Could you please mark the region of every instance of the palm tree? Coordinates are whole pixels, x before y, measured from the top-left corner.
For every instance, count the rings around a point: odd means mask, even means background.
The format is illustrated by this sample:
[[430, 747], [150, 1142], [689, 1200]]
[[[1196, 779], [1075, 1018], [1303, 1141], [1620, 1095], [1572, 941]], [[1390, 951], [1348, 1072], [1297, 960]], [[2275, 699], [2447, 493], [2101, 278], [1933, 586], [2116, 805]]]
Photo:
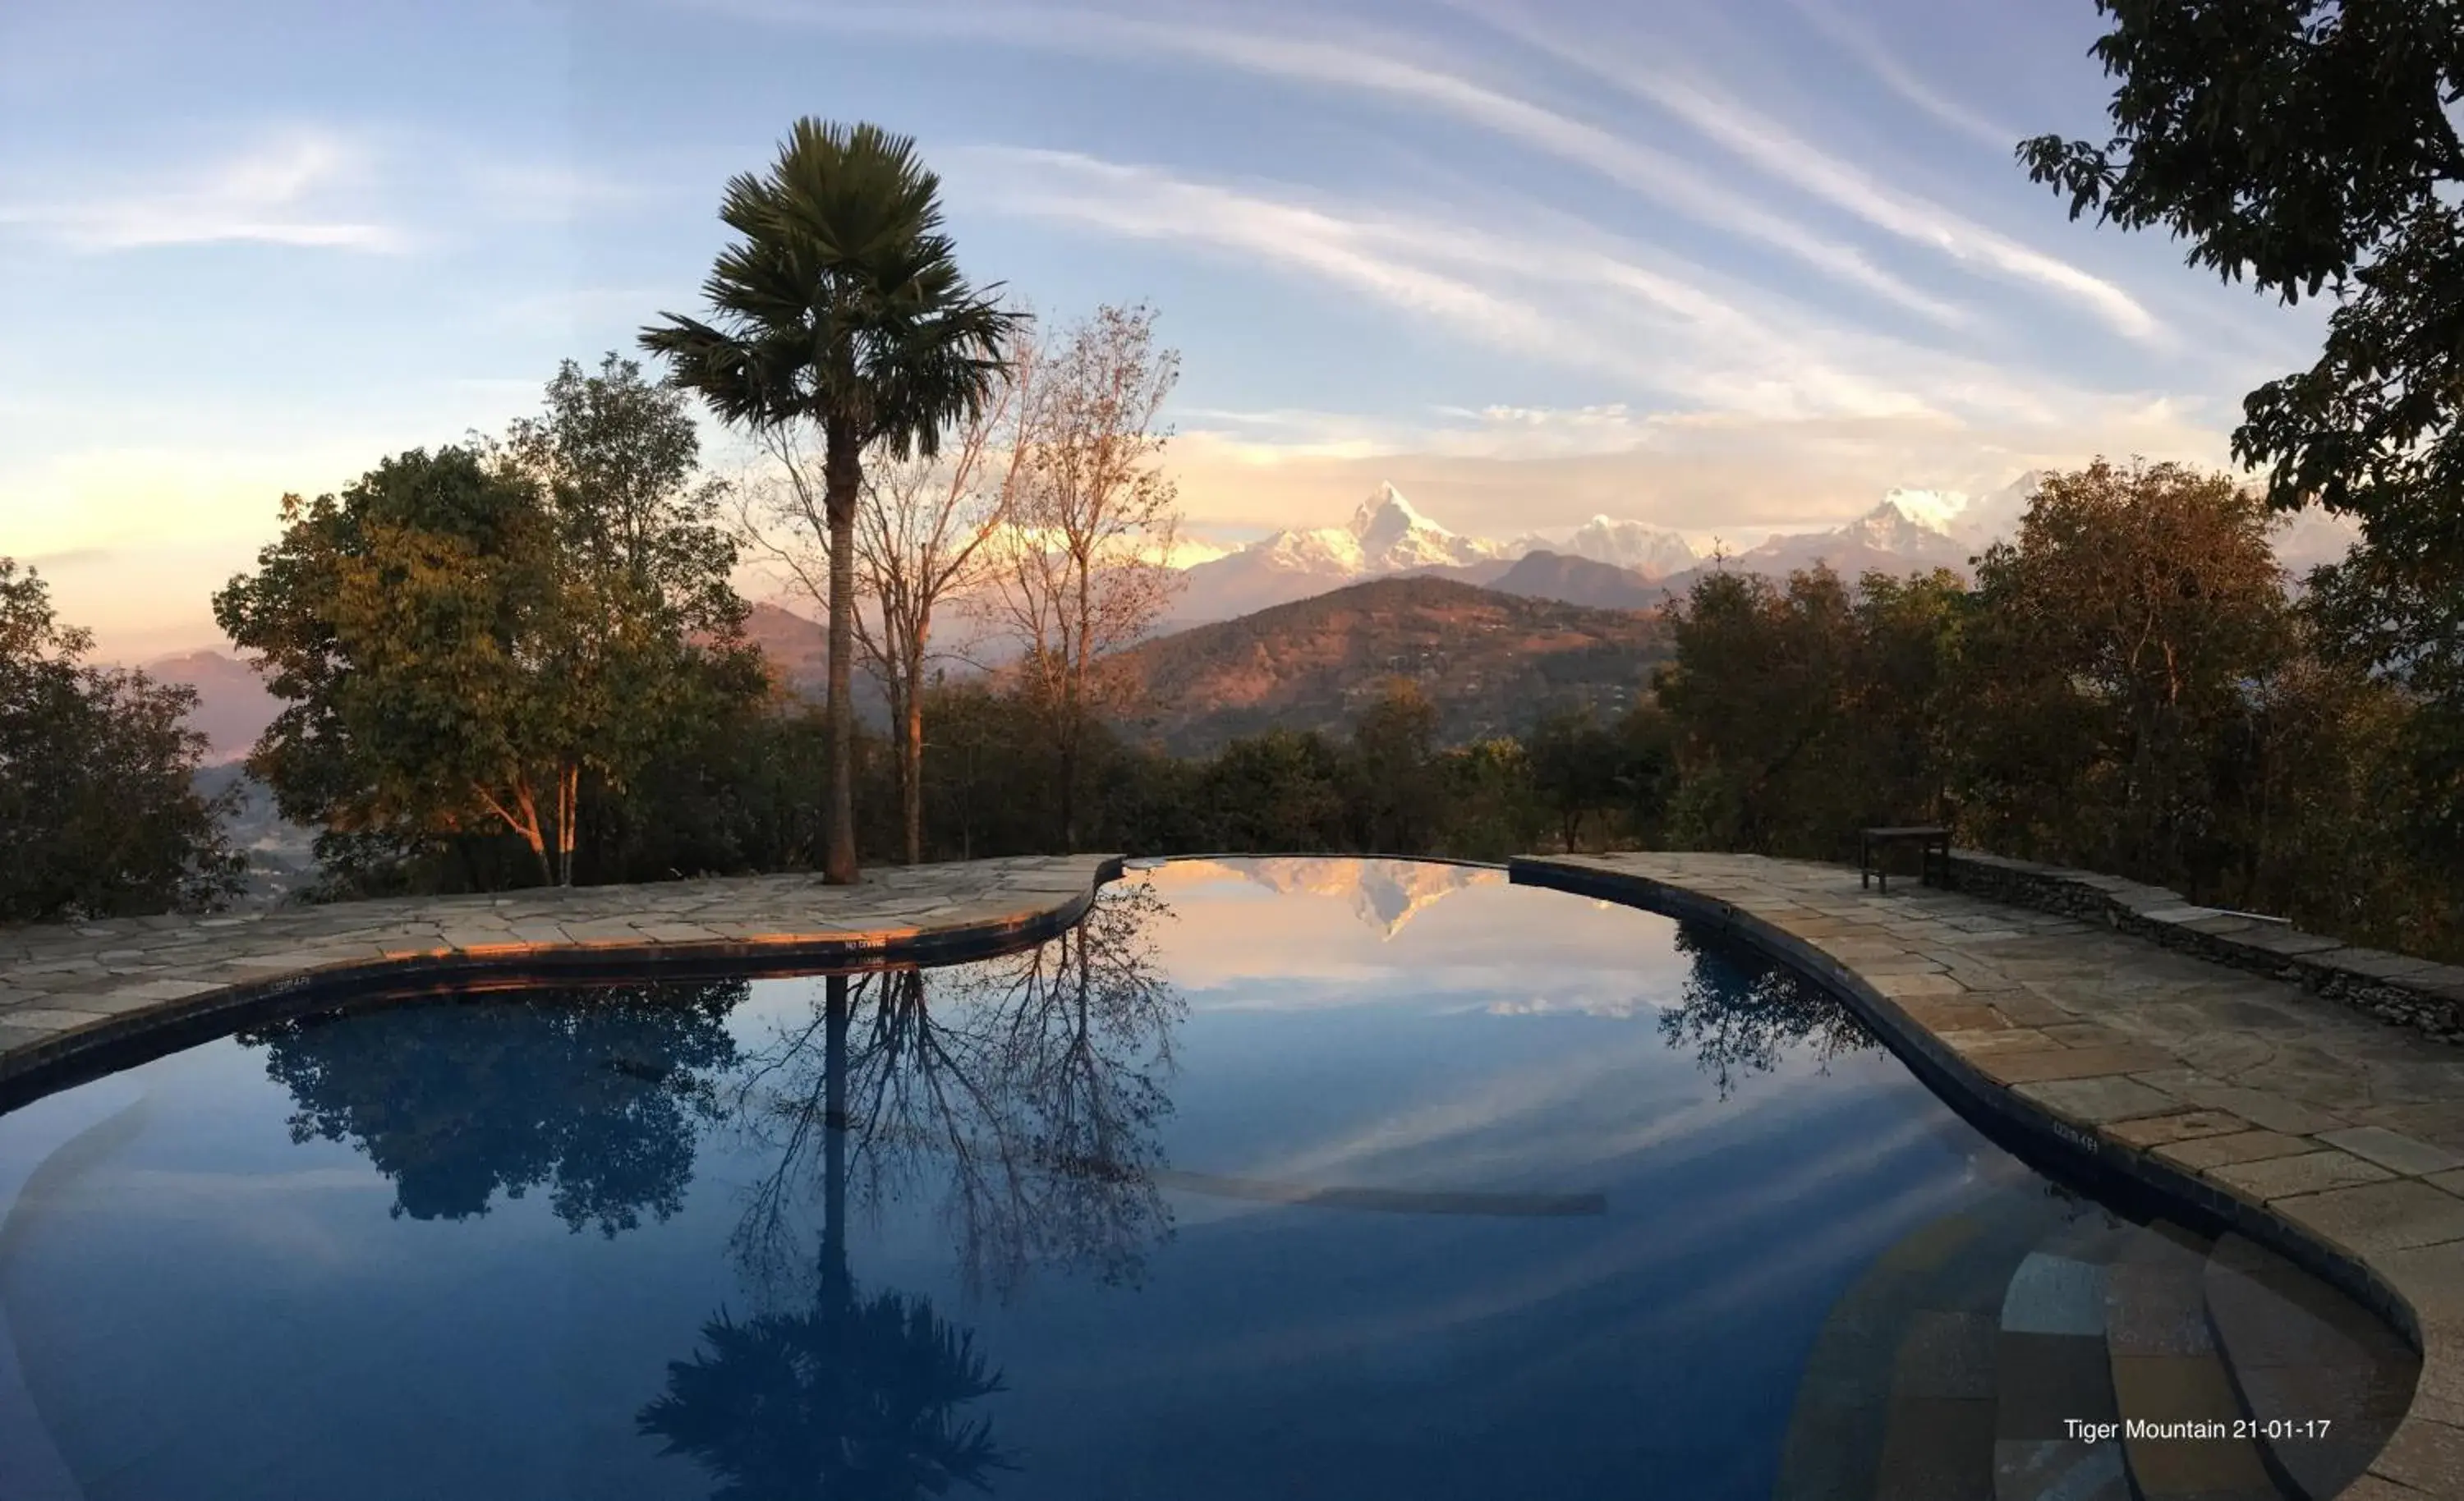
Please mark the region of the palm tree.
[[800, 424], [819, 429], [823, 449], [823, 506], [829, 559], [827, 714], [832, 750], [825, 881], [847, 884], [858, 879], [852, 816], [853, 530], [869, 446], [899, 457], [935, 454], [943, 425], [978, 416], [1002, 366], [1002, 345], [1024, 319], [968, 287], [941, 227], [937, 178], [920, 164], [912, 140], [866, 123], [845, 126], [807, 118], [795, 121], [767, 177], [738, 175], [727, 186], [719, 217], [742, 238], [720, 252], [703, 289], [713, 322], [670, 314], [641, 334], [643, 346], [669, 359], [674, 380], [699, 394], [723, 420], [760, 435], [788, 458]]

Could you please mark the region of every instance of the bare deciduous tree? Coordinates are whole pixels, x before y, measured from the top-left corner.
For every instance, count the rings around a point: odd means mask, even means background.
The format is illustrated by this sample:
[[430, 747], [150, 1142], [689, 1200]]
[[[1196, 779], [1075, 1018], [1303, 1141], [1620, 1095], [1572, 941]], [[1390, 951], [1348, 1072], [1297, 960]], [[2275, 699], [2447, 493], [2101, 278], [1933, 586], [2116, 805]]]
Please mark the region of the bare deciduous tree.
[[1034, 401], [1037, 350], [1031, 337], [1020, 337], [1006, 344], [1004, 374], [981, 411], [944, 435], [938, 458], [879, 459], [869, 468], [855, 537], [859, 604], [854, 622], [862, 661], [883, 687], [890, 707], [907, 862], [922, 859], [923, 692], [936, 610], [944, 600], [962, 598], [988, 582], [997, 556], [989, 545], [1009, 521], [1027, 470], [1030, 446], [1021, 440], [1025, 413]]
[[1051, 716], [1059, 764], [1058, 797], [1066, 844], [1077, 847], [1079, 783], [1086, 727], [1118, 688], [1111, 660], [1153, 628], [1179, 584], [1168, 562], [1178, 527], [1175, 486], [1156, 464], [1170, 434], [1155, 422], [1178, 374], [1178, 353], [1155, 347], [1154, 308], [1102, 306], [1046, 350], [1023, 417], [1024, 465], [982, 606], [1023, 650], [1017, 668], [1022, 685]]

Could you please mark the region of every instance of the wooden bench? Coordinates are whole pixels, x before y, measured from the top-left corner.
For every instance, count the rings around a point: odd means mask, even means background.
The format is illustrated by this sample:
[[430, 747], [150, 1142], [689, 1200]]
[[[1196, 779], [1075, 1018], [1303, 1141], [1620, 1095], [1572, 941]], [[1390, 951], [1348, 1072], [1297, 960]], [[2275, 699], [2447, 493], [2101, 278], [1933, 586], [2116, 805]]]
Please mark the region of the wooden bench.
[[1914, 843], [1920, 847], [1920, 883], [1933, 884], [1934, 858], [1939, 853], [1944, 885], [1948, 884], [1949, 830], [1941, 826], [1867, 827], [1860, 832], [1859, 851], [1860, 889], [1879, 880], [1881, 891], [1887, 893], [1888, 871], [1881, 863], [1881, 852], [1892, 845]]

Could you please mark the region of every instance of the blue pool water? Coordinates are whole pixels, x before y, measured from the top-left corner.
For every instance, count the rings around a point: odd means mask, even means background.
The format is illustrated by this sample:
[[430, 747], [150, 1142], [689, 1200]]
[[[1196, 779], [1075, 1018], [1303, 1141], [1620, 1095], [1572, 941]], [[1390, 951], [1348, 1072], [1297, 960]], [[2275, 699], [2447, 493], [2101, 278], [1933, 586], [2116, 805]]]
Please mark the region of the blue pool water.
[[22, 1492], [117, 1501], [229, 1498], [1070, 1498], [1771, 1496], [1788, 1465], [1809, 1364], [1837, 1304], [1890, 1251], [1936, 1227], [2089, 1214], [1950, 1114], [1818, 990], [1654, 915], [1507, 884], [1497, 871], [1378, 860], [1175, 861], [1111, 888], [1084, 928], [1027, 953], [947, 970], [437, 999], [281, 1024], [166, 1057], [0, 1117], [0, 1440]]

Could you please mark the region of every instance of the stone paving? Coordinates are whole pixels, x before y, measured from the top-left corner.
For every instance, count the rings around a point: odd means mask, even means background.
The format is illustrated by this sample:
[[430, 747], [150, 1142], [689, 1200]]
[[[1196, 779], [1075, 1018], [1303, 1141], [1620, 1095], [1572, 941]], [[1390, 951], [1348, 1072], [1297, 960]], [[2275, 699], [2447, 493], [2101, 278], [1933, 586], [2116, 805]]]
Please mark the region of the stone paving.
[[1515, 881], [1622, 895], [1658, 910], [1721, 922], [1857, 994], [1883, 1031], [2026, 1102], [2041, 1126], [2094, 1150], [2159, 1163], [2221, 1198], [2264, 1214], [2392, 1293], [2416, 1324], [2424, 1360], [2410, 1413], [2363, 1478], [2342, 1492], [2347, 1501], [2464, 1495], [2464, 1049], [2355, 1012], [2284, 982], [2227, 968], [2080, 920], [1903, 882], [1886, 895], [1860, 889], [1855, 870], [1747, 856], [1649, 853], [1515, 861]]
[[740, 970], [906, 957], [953, 957], [1034, 938], [1072, 923], [1119, 866], [1118, 857], [1089, 855], [995, 859], [873, 870], [856, 886], [830, 887], [810, 874], [363, 902], [204, 917], [160, 916], [72, 925], [0, 926], [0, 1085], [72, 1070], [78, 1058], [176, 1024], [218, 1019], [226, 1026], [296, 994], [331, 992], [339, 984], [517, 984], [580, 968], [719, 963]]

